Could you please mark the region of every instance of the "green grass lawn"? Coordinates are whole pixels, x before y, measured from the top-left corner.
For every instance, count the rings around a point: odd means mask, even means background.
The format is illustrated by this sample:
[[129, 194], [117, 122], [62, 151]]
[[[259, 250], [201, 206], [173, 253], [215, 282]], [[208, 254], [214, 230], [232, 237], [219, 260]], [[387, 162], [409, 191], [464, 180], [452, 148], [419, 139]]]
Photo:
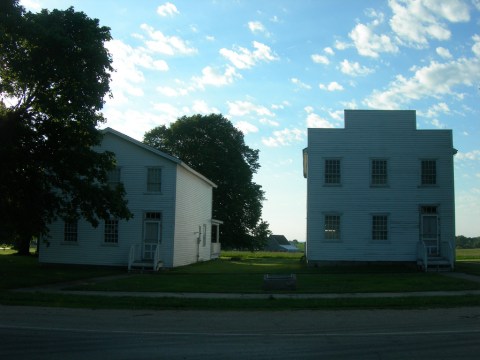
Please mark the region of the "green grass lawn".
[[[451, 278], [434, 273], [422, 273], [410, 268], [399, 266], [324, 267], [320, 268], [308, 267], [301, 261], [301, 254], [233, 252], [225, 252], [219, 260], [200, 263], [151, 274], [133, 274], [120, 279], [97, 282], [93, 281], [87, 285], [74, 288], [78, 290], [189, 292], [256, 293], [270, 294], [262, 290], [263, 274], [296, 273], [298, 282], [296, 293], [410, 292], [442, 290], [446, 291], [480, 289], [480, 284]], [[20, 257], [6, 251], [0, 251], [0, 304], [103, 308], [186, 309], [190, 308], [218, 310], [231, 309], [253, 309], [257, 310], [353, 308], [398, 308], [421, 307], [480, 306], [480, 296], [370, 299], [260, 299], [256, 300], [234, 299], [189, 299], [120, 297], [110, 298], [83, 295], [10, 292], [9, 289], [118, 274], [125, 274], [127, 270], [78, 266], [41, 266], [35, 257]], [[457, 269], [462, 266], [472, 272], [480, 270], [480, 261], [475, 262], [475, 251], [461, 251], [464, 260], [457, 262]]]
[[38, 263], [38, 259], [34, 256], [17, 256], [16, 252], [7, 250], [6, 251], [0, 250], [0, 290], [34, 286], [38, 285], [72, 281], [82, 279], [124, 273], [118, 269], [80, 266], [71, 266], [57, 265], [45, 266]]
[[476, 249], [456, 249], [456, 260], [459, 261], [480, 261], [480, 248]]

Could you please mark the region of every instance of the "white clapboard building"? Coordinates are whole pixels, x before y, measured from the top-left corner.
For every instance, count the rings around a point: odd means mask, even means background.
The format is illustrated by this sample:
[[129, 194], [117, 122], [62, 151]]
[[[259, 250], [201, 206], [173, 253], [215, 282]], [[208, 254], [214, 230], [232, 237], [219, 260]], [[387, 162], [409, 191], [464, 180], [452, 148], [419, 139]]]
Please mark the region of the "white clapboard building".
[[452, 130], [417, 130], [415, 110], [345, 110], [345, 127], [340, 129], [308, 128], [308, 146], [304, 151], [304, 175], [307, 179], [307, 262], [313, 264], [364, 262], [407, 262], [416, 263], [424, 269], [439, 268], [453, 268], [455, 256], [454, 178], [453, 157], [457, 151], [452, 147]]

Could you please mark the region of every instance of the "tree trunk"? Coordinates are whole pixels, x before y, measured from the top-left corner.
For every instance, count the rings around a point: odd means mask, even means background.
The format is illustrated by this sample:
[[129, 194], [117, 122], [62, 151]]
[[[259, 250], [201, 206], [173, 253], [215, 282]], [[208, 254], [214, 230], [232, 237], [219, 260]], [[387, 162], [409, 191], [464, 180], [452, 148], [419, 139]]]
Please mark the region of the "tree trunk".
[[17, 241], [16, 246], [18, 253], [18, 255], [26, 256], [30, 255], [30, 238], [28, 237], [20, 236]]

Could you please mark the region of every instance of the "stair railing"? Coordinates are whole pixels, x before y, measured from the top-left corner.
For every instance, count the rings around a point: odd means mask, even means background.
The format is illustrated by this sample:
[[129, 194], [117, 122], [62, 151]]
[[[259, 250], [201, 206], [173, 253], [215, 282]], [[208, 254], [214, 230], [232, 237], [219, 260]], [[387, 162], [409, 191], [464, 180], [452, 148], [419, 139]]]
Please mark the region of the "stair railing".
[[427, 271], [428, 267], [428, 256], [426, 244], [425, 245], [424, 241], [420, 240], [417, 244], [417, 260], [421, 261], [423, 268], [424, 271]]

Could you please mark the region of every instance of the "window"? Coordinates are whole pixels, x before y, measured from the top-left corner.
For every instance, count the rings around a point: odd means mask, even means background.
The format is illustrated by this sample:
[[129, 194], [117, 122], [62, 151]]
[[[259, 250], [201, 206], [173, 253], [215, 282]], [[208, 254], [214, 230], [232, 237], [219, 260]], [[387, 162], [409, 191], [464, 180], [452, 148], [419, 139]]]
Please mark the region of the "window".
[[437, 206], [421, 206], [420, 211], [421, 209], [421, 214], [437, 214]]
[[341, 178], [340, 165], [340, 160], [338, 159], [329, 159], [325, 160], [325, 184], [330, 185], [339, 185], [340, 183]]
[[325, 215], [325, 219], [324, 220], [325, 222], [324, 227], [325, 225], [324, 236], [325, 240], [339, 240], [340, 238], [340, 216], [338, 215]]
[[421, 163], [421, 184], [424, 185], [435, 185], [436, 183], [436, 160], [422, 160]]
[[388, 216], [386, 215], [375, 215], [373, 216], [372, 217], [372, 239], [375, 240], [388, 240]]
[[77, 219], [72, 221], [67, 221], [65, 222], [64, 231], [64, 241], [67, 242], [77, 242], [78, 234], [78, 223]]
[[120, 183], [120, 177], [121, 171], [120, 167], [117, 167], [107, 172], [107, 179], [108, 185], [112, 188], [116, 188]]
[[155, 220], [160, 221], [161, 219], [161, 213], [159, 212], [146, 212], [145, 215], [145, 220]]
[[117, 244], [118, 242], [118, 220], [116, 219], [110, 219], [105, 221], [104, 238], [104, 242], [106, 243], [113, 244]]
[[160, 192], [161, 190], [161, 168], [148, 168], [147, 173], [147, 191], [150, 192]]
[[388, 178], [387, 175], [387, 160], [382, 160], [376, 159], [371, 161], [371, 185], [374, 186], [378, 186], [387, 185]]

